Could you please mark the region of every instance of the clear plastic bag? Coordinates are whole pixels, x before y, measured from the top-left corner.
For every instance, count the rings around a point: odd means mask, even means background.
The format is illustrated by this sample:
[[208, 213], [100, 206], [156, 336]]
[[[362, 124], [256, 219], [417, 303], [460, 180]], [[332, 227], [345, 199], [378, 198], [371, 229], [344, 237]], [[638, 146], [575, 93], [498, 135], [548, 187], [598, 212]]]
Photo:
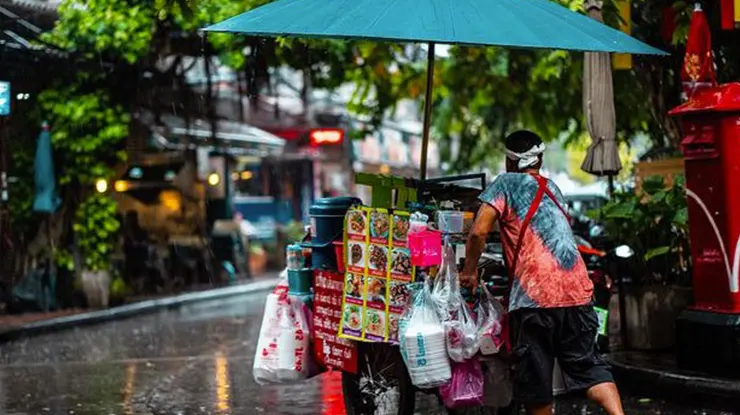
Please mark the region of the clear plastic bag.
[[410, 302], [399, 323], [399, 340], [402, 356], [406, 364], [412, 383], [416, 386], [423, 389], [437, 387], [451, 381], [451, 369], [445, 346], [445, 334], [444, 329], [436, 313], [430, 295], [429, 282], [409, 284], [409, 289], [411, 293]]
[[473, 317], [460, 291], [459, 276], [455, 264], [455, 256], [454, 249], [449, 245], [445, 245], [443, 262], [435, 279], [432, 296], [438, 313], [445, 329], [447, 348], [450, 359], [456, 362], [462, 362], [475, 356], [479, 350], [478, 329], [476, 321]]
[[484, 377], [481, 364], [477, 359], [471, 359], [461, 363], [453, 363], [451, 382], [441, 387], [440, 388], [440, 395], [445, 406], [450, 409], [464, 408], [481, 406], [484, 402]]
[[513, 392], [513, 387], [511, 377], [511, 366], [509, 362], [503, 358], [497, 355], [483, 358], [481, 362], [484, 379], [484, 391], [483, 404], [487, 407], [497, 407], [499, 408], [508, 406], [512, 400]]
[[504, 320], [506, 316], [506, 311], [502, 304], [492, 295], [485, 285], [480, 285], [481, 295], [477, 310], [477, 321], [479, 344], [479, 348], [482, 355], [493, 355], [499, 353], [504, 342], [503, 331]]

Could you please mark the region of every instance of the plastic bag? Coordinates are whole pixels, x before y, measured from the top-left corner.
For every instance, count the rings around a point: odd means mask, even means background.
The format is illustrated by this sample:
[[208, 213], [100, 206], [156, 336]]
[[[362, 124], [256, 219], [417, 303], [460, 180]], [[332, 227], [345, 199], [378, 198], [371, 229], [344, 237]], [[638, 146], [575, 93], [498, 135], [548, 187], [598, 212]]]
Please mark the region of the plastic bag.
[[258, 384], [263, 385], [268, 383], [287, 382], [307, 378], [317, 371], [316, 366], [312, 361], [310, 331], [308, 309], [300, 299], [288, 296], [288, 287], [287, 278], [283, 278], [267, 298], [256, 349], [253, 367], [253, 377]]
[[491, 356], [482, 359], [481, 363], [484, 377], [484, 391], [483, 404], [487, 407], [497, 407], [499, 408], [508, 406], [512, 400], [513, 392], [513, 387], [511, 377], [511, 368], [509, 362], [500, 356]]
[[444, 249], [443, 263], [435, 279], [432, 297], [445, 330], [448, 354], [451, 359], [456, 362], [462, 362], [475, 356], [479, 350], [478, 331], [477, 324], [470, 311], [460, 291], [459, 278], [455, 263], [455, 254], [453, 248], [447, 244]]
[[482, 355], [492, 355], [499, 352], [504, 342], [503, 331], [504, 320], [506, 316], [506, 311], [502, 304], [493, 296], [485, 285], [480, 286], [481, 296], [478, 306], [477, 313], [477, 321], [479, 344], [479, 348]]
[[446, 407], [452, 409], [481, 406], [484, 402], [484, 377], [480, 362], [476, 359], [471, 359], [461, 363], [453, 363], [451, 382], [441, 387], [440, 388], [440, 395]]
[[410, 284], [411, 300], [399, 323], [399, 341], [402, 355], [413, 384], [422, 389], [438, 387], [449, 382], [452, 376], [450, 363], [446, 351], [444, 329], [435, 311], [430, 295], [429, 282]]

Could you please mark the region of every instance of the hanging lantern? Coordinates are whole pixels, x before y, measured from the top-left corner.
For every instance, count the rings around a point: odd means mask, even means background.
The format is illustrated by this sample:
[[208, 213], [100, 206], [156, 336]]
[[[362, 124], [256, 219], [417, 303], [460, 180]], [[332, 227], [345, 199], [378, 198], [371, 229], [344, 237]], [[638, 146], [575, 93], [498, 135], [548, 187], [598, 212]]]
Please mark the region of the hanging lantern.
[[716, 81], [712, 51], [710, 29], [706, 17], [698, 2], [695, 6], [691, 19], [686, 47], [686, 52], [682, 69], [681, 75], [683, 83], [683, 98], [688, 99], [699, 89], [716, 84]]

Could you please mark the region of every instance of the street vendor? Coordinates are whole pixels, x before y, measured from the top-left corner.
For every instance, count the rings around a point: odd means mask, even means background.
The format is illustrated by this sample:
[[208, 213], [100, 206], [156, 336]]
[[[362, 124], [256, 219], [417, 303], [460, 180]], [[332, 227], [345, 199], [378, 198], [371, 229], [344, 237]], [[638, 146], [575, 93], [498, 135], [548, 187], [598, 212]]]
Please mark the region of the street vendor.
[[510, 277], [509, 316], [512, 351], [515, 359], [514, 374], [514, 399], [525, 406], [529, 415], [551, 415], [553, 406], [553, 371], [556, 357], [561, 367], [569, 391], [584, 390], [589, 398], [601, 405], [609, 415], [624, 415], [619, 394], [608, 367], [595, 350], [598, 319], [592, 305], [593, 285], [589, 278], [585, 264], [580, 255], [564, 208], [564, 198], [555, 183], [539, 175], [545, 146], [538, 134], [528, 131], [517, 131], [506, 138], [506, 173], [499, 175], [480, 196], [482, 203], [467, 242], [465, 264], [461, 277], [462, 286], [476, 288], [478, 282], [477, 267], [487, 236], [498, 221]]

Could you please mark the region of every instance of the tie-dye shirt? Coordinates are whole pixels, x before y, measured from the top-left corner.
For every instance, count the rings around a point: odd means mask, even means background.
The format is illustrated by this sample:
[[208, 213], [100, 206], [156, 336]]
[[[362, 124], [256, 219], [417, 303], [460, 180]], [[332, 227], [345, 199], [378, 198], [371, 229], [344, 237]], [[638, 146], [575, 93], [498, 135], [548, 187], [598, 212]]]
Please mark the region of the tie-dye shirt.
[[[577, 306], [589, 304], [592, 298], [593, 287], [584, 262], [579, 252], [567, 218], [549, 196], [545, 194], [525, 233], [517, 263], [510, 296], [510, 310], [522, 308], [551, 308]], [[499, 213], [499, 225], [507, 263], [512, 264], [514, 252], [520, 236], [521, 228], [538, 189], [538, 182], [530, 174], [506, 173], [498, 176], [479, 197], [481, 201], [490, 205]], [[548, 180], [548, 187], [561, 206], [566, 206], [561, 192], [553, 182]]]

